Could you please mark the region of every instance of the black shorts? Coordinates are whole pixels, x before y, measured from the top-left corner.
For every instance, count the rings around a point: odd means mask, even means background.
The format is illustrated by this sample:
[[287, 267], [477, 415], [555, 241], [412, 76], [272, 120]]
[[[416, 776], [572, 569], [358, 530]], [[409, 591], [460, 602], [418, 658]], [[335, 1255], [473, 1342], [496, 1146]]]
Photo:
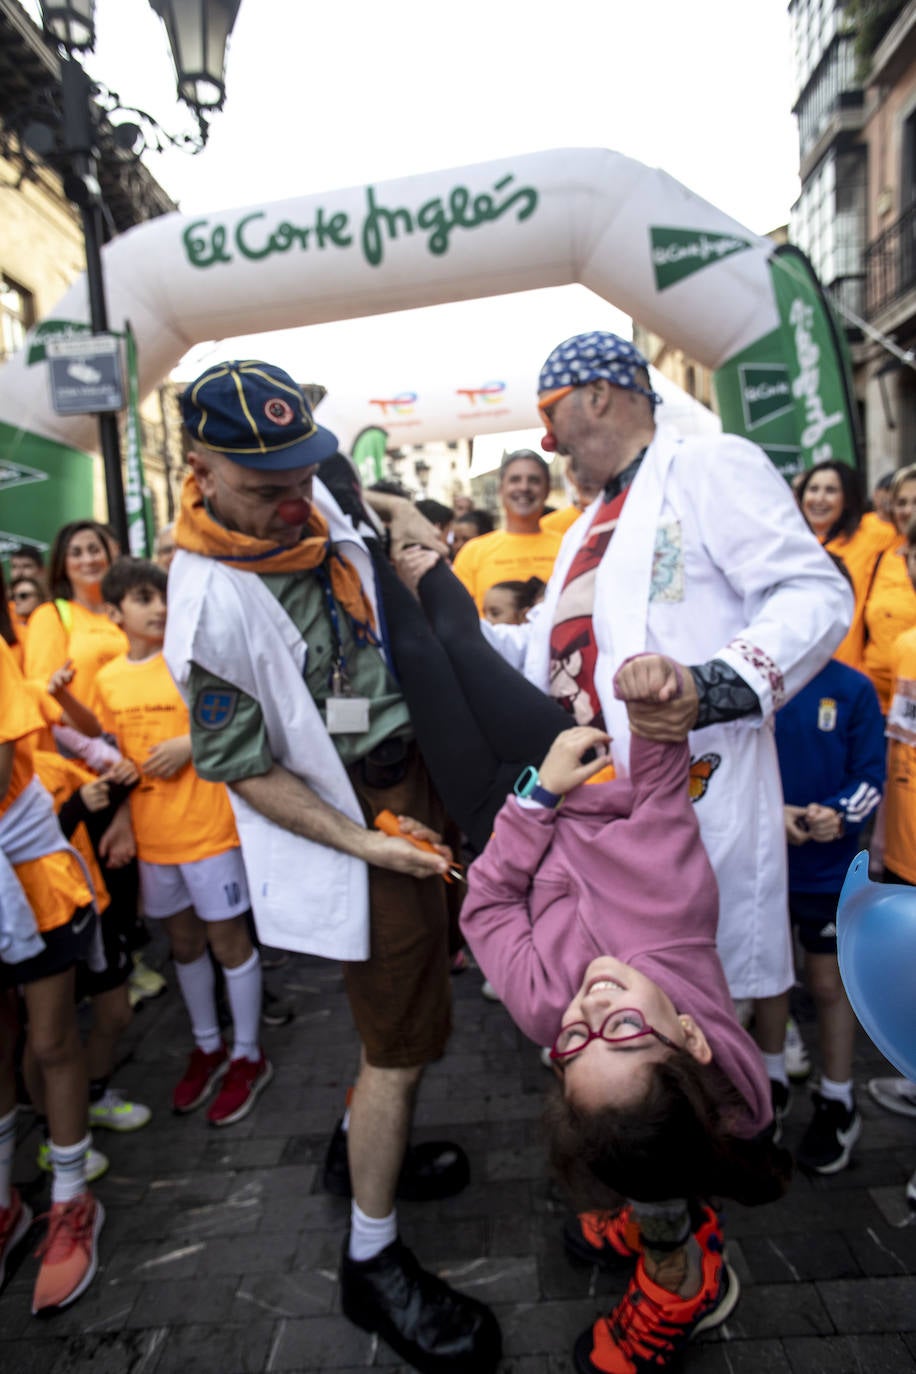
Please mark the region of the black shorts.
[[41, 934], [46, 946], [37, 956], [16, 963], [0, 962], [0, 986], [5, 988], [29, 984], [61, 974], [73, 967], [85, 964], [91, 950], [97, 917], [93, 906], [84, 906], [76, 910], [69, 922]]
[[133, 966], [131, 954], [130, 924], [118, 919], [110, 906], [100, 917], [102, 942], [106, 967], [99, 972], [94, 972], [84, 961], [77, 966], [76, 995], [78, 1001], [119, 987], [127, 982]]
[[797, 929], [799, 940], [804, 950], [813, 954], [837, 954], [836, 919], [839, 893], [789, 892], [789, 908], [791, 924]]

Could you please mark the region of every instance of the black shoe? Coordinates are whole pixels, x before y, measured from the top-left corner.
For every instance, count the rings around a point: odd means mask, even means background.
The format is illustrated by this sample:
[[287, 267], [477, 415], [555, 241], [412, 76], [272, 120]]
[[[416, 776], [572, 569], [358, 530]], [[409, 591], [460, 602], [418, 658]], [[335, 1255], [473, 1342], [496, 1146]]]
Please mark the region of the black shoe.
[[[470, 1181], [469, 1163], [465, 1152], [456, 1144], [446, 1141], [433, 1141], [408, 1146], [396, 1189], [397, 1198], [413, 1201], [428, 1201], [454, 1196], [463, 1190]], [[347, 1150], [347, 1137], [339, 1121], [327, 1149], [322, 1180], [324, 1190], [336, 1196], [350, 1198], [352, 1193]]]
[[457, 1292], [438, 1277], [422, 1269], [413, 1254], [398, 1238], [369, 1261], [355, 1262], [349, 1258], [345, 1241], [340, 1278], [343, 1315], [362, 1329], [379, 1335], [396, 1353], [423, 1374], [493, 1374], [501, 1359], [501, 1333], [493, 1313], [480, 1302]]
[[777, 1145], [782, 1138], [783, 1130], [783, 1122], [788, 1113], [790, 1102], [790, 1091], [787, 1085], [777, 1080], [770, 1079], [771, 1098], [773, 1114], [772, 1142]]
[[292, 1005], [287, 1001], [273, 994], [268, 988], [264, 987], [262, 993], [261, 1023], [266, 1026], [273, 1027], [282, 1027], [292, 1022], [295, 1014]]
[[862, 1122], [854, 1102], [852, 1110], [846, 1108], [842, 1102], [825, 1098], [815, 1090], [811, 1095], [815, 1110], [814, 1115], [805, 1132], [796, 1154], [797, 1163], [804, 1169], [819, 1174], [832, 1174], [840, 1171], [848, 1165], [853, 1148], [861, 1133]]

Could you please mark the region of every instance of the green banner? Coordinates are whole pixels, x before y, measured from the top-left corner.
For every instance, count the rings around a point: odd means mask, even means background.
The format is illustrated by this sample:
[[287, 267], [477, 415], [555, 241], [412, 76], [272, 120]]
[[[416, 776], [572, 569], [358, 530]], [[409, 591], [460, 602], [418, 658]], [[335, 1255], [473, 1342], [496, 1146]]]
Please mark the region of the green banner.
[[723, 430], [744, 436], [762, 446], [788, 480], [828, 457], [856, 466], [860, 465], [861, 443], [845, 338], [810, 264], [799, 250], [787, 244], [778, 248], [769, 262], [780, 320], [779, 328], [762, 337], [715, 372], [714, 383]]
[[359, 433], [353, 442], [350, 458], [357, 468], [364, 486], [369, 486], [382, 479], [384, 461], [388, 439], [387, 431], [378, 426], [368, 426]]
[[25, 541], [47, 549], [61, 525], [74, 519], [93, 517], [93, 458], [86, 453], [0, 421], [0, 557], [7, 557], [11, 548]]
[[673, 227], [649, 226], [651, 253], [657, 291], [661, 291], [705, 268], [752, 247], [750, 240], [718, 232]]
[[142, 454], [142, 431], [139, 407], [140, 403], [136, 343], [129, 322], [125, 330], [128, 388], [128, 402], [126, 416], [126, 466], [125, 501], [130, 555], [150, 559], [153, 547], [150, 503], [145, 484]]

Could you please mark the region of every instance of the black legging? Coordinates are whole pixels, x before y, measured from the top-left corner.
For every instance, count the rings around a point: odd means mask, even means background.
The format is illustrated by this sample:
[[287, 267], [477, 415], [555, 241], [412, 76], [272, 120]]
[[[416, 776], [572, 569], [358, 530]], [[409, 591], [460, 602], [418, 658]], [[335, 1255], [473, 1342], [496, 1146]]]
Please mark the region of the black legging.
[[374, 549], [376, 571], [393, 660], [423, 758], [448, 813], [479, 853], [488, 841], [496, 815], [523, 766], [540, 764], [557, 735], [575, 723], [569, 715], [502, 659], [483, 637], [475, 603], [447, 566], [439, 562], [419, 582], [421, 606], [400, 581], [386, 558]]

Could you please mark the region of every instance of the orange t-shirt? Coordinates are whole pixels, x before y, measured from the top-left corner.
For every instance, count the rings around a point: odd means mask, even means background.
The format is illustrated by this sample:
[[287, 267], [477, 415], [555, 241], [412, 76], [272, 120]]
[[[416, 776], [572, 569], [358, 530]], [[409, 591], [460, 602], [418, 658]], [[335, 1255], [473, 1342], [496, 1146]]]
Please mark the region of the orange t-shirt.
[[894, 643], [891, 653], [891, 669], [894, 685], [891, 703], [887, 718], [888, 754], [888, 769], [885, 796], [886, 820], [884, 859], [887, 867], [910, 882], [916, 884], [916, 628], [903, 632]]
[[[6, 643], [0, 638], [0, 743], [14, 743], [13, 764], [9, 787], [0, 802], [0, 814], [6, 811], [31, 782], [34, 775], [33, 742], [34, 733], [42, 729], [44, 722]], [[66, 924], [77, 908], [89, 904], [92, 898], [79, 862], [71, 852], [61, 851], [13, 867], [35, 915], [39, 931], [47, 931]]]
[[[58, 814], [64, 804], [83, 784], [96, 780], [96, 775], [75, 760], [67, 759], [60, 754], [36, 747], [32, 753], [35, 770], [40, 780], [52, 797], [55, 810]], [[80, 821], [70, 836], [70, 842], [83, 858], [91, 877], [96, 897], [96, 907], [100, 914], [110, 906], [110, 897], [97, 861], [85, 823]]]
[[549, 532], [563, 534], [571, 527], [583, 512], [576, 505], [568, 505], [541, 517], [540, 528]]
[[898, 536], [898, 546], [884, 553], [875, 573], [864, 611], [866, 637], [862, 669], [872, 681], [878, 693], [882, 711], [885, 715], [890, 707], [893, 684], [891, 657], [896, 641], [903, 632], [916, 626], [916, 596], [907, 571], [904, 545], [900, 545]]
[[139, 859], [149, 863], [172, 864], [196, 861], [240, 846], [226, 786], [201, 779], [190, 762], [168, 779], [143, 775], [144, 764], [153, 745], [191, 733], [188, 711], [160, 653], [139, 662], [123, 656], [108, 664], [98, 672], [90, 705], [105, 729], [115, 735], [120, 751], [141, 771], [141, 780], [130, 796], [130, 808]]
[[894, 527], [886, 522], [873, 520], [869, 523], [867, 515], [851, 537], [834, 539], [824, 547], [842, 559], [849, 573], [853, 585], [855, 604], [853, 619], [849, 630], [834, 653], [834, 658], [858, 670], [862, 670], [865, 639], [864, 611], [876, 563], [883, 552], [899, 542], [899, 536]]
[[71, 601], [67, 604], [72, 623], [68, 634], [57, 607], [52, 601], [38, 606], [30, 618], [26, 645], [24, 670], [26, 677], [39, 680], [45, 687], [51, 676], [69, 659], [73, 661], [74, 676], [69, 689], [82, 704], [89, 706], [94, 678], [99, 669], [116, 657], [127, 652], [128, 643], [123, 631], [111, 622], [104, 612], [96, 614], [87, 610], [77, 602]]

